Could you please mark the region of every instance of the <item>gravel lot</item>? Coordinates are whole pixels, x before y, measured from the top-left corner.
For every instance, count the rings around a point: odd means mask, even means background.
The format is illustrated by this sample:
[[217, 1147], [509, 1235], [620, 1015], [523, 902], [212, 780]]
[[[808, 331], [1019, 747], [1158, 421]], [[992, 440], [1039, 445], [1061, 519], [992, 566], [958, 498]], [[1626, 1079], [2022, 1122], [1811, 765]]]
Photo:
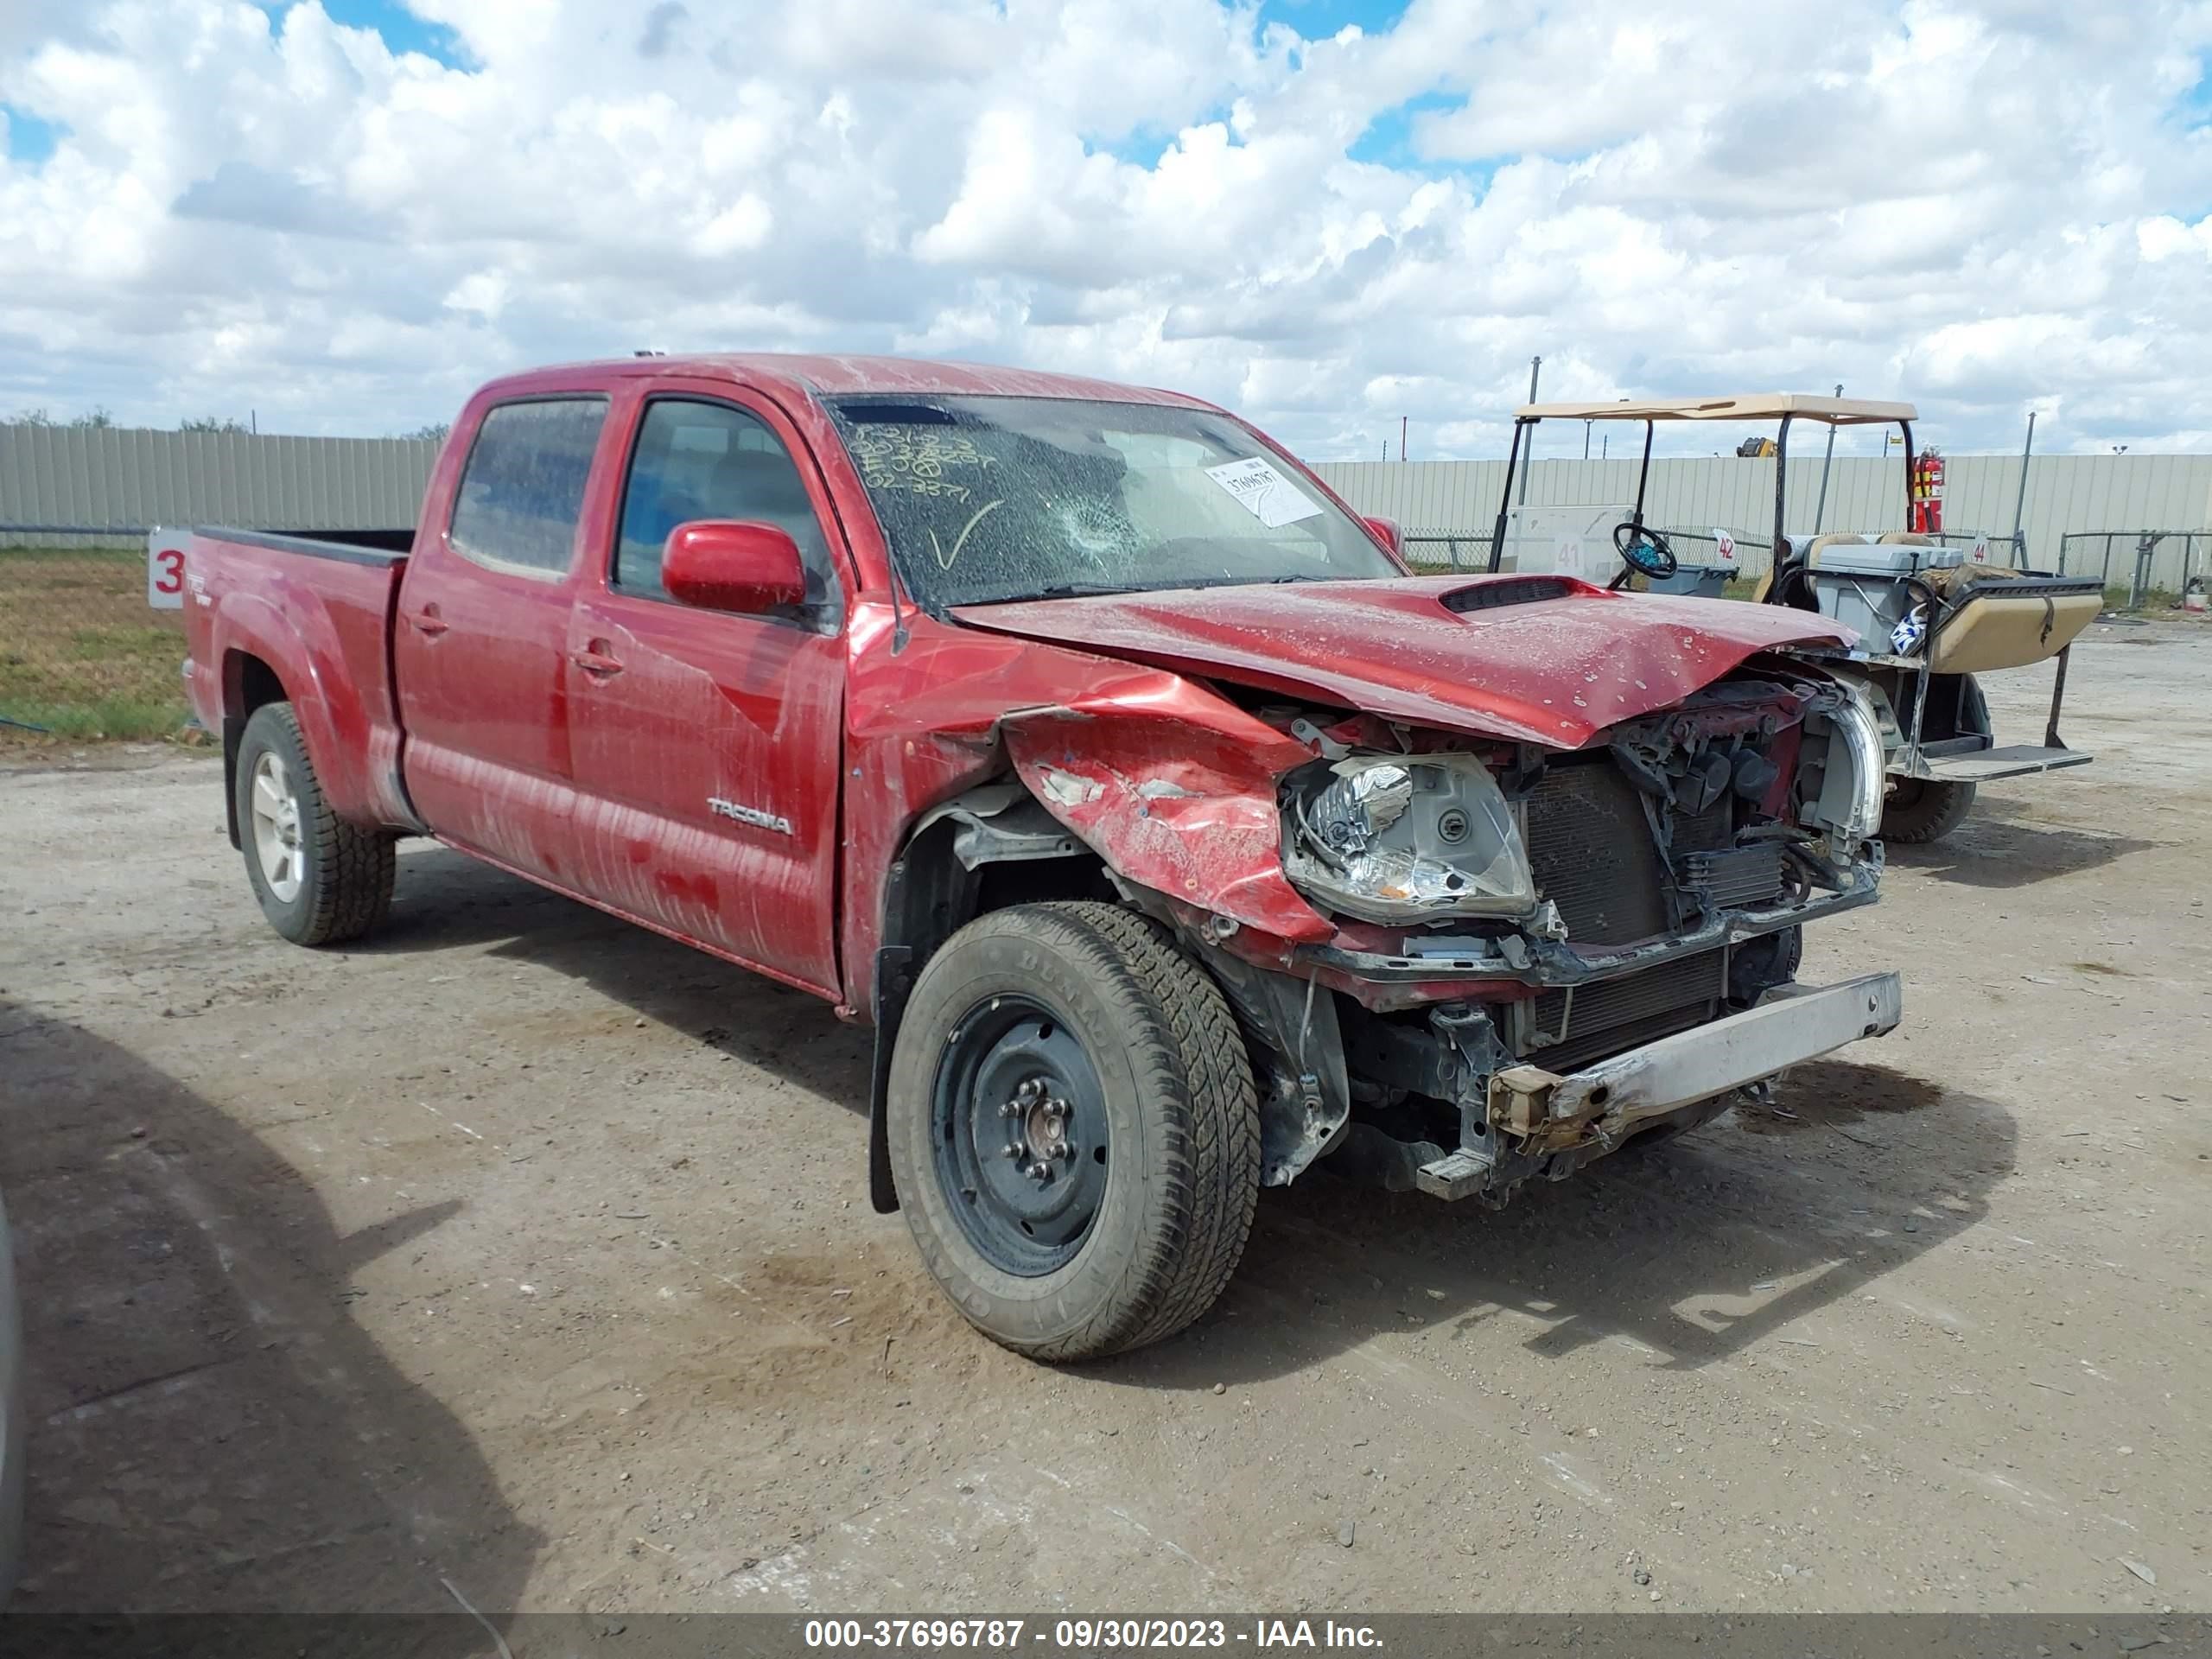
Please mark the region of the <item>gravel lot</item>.
[[[1141, 1611], [1698, 1609], [2126, 1610], [2212, 1606], [2212, 1250], [2211, 632], [2158, 625], [2095, 629], [2075, 660], [2068, 736], [2101, 756], [2089, 771], [1993, 788], [1949, 844], [1896, 852], [1884, 904], [1812, 932], [1808, 979], [1900, 966], [1909, 977], [1904, 1029], [1789, 1077], [1777, 1103], [1529, 1195], [1502, 1215], [1313, 1180], [1266, 1198], [1243, 1268], [1215, 1313], [1179, 1339], [1115, 1363], [1060, 1372], [1022, 1363], [969, 1333], [923, 1278], [900, 1218], [874, 1216], [864, 1196], [868, 1039], [816, 1003], [424, 844], [405, 849], [393, 925], [365, 949], [310, 954], [265, 931], [224, 834], [216, 764], [171, 750], [94, 752], [1, 771], [0, 1174], [17, 1230], [32, 1351], [32, 1510], [23, 1609], [450, 1609], [444, 1578], [481, 1609]], [[1993, 679], [2000, 734], [2032, 736], [2047, 674]]]

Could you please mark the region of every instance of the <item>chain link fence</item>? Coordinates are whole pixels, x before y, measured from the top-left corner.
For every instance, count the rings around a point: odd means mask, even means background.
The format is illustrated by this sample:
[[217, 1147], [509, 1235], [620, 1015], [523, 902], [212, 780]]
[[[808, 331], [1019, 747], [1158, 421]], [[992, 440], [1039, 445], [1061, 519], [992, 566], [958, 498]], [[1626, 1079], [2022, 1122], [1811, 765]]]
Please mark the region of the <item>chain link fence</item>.
[[2060, 538], [2060, 574], [2098, 576], [2106, 589], [2108, 607], [2133, 613], [2149, 607], [2169, 607], [2180, 602], [2193, 581], [2212, 582], [2212, 530], [2177, 531], [2145, 529], [2141, 531], [2068, 532]]
[[146, 556], [141, 549], [105, 550], [79, 546], [0, 548], [0, 745], [175, 735], [188, 716], [180, 674], [185, 651], [181, 612], [151, 610], [147, 601]]
[[1476, 533], [1435, 531], [1411, 531], [1403, 535], [1404, 556], [1420, 569], [1484, 572], [1488, 571], [1492, 539], [1489, 531]]

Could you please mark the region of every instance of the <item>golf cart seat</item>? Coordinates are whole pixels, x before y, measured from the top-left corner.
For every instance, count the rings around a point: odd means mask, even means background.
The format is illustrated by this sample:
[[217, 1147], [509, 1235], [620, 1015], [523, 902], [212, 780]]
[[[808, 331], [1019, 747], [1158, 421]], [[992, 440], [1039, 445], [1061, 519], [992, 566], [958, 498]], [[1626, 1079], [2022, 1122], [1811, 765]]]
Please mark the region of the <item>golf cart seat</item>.
[[2104, 602], [2101, 581], [2095, 577], [2037, 577], [1993, 567], [1966, 567], [1928, 575], [1952, 578], [1936, 586], [1947, 613], [1929, 643], [1929, 671], [1939, 674], [1977, 673], [2029, 665], [2051, 659], [2073, 642], [2097, 616]]

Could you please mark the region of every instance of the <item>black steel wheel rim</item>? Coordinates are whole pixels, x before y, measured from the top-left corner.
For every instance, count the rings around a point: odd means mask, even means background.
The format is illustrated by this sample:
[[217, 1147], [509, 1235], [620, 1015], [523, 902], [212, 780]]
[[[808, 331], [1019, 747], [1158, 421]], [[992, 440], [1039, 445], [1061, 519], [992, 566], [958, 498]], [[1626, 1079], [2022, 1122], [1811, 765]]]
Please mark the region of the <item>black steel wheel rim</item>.
[[992, 1267], [1019, 1277], [1039, 1277], [1063, 1267], [1080, 1251], [1103, 1200], [1109, 1172], [1109, 1136], [1103, 1084], [1084, 1045], [1061, 1014], [1030, 995], [993, 995], [971, 1007], [952, 1027], [937, 1069], [932, 1103], [932, 1157], [940, 1188], [965, 1237]]

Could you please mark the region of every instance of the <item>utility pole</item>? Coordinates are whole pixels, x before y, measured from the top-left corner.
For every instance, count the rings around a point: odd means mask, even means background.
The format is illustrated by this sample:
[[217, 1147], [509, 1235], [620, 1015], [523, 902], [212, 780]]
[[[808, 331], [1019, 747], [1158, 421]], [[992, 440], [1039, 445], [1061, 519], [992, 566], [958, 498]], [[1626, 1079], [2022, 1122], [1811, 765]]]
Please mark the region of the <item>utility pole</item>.
[[1407, 458], [1407, 430], [1408, 416], [1402, 415], [1401, 449], [1400, 459], [1402, 463]]
[[1592, 421], [1586, 419], [1586, 439], [1583, 460], [1586, 461], [1589, 458], [1589, 450], [1591, 441]]
[[[1532, 423], [1527, 430], [1528, 452], [1523, 458], [1524, 463], [1521, 475], [1518, 504], [1525, 507], [1529, 474], [1533, 469], [1533, 444], [1535, 428]], [[1532, 405], [1536, 400], [1541, 359], [1540, 355], [1532, 358], [1531, 375], [1528, 401]]]
[[2024, 547], [2022, 539], [2022, 527], [2036, 416], [2036, 411], [2031, 409], [2029, 413], [2023, 454], [2012, 536], [2015, 556], [2024, 563]]
[[[1820, 533], [1822, 520], [1835, 440], [1836, 425], [1832, 421], [1828, 424], [1827, 443], [1813, 532], [1815, 537]], [[1841, 383], [1837, 383], [1834, 395], [1840, 399], [1843, 389]]]

